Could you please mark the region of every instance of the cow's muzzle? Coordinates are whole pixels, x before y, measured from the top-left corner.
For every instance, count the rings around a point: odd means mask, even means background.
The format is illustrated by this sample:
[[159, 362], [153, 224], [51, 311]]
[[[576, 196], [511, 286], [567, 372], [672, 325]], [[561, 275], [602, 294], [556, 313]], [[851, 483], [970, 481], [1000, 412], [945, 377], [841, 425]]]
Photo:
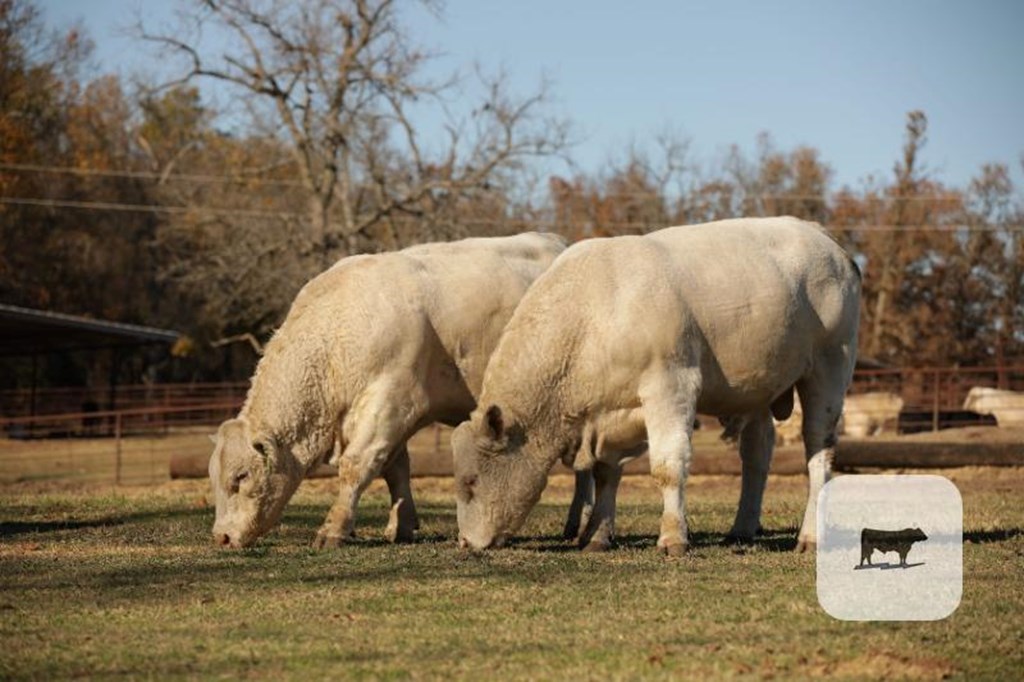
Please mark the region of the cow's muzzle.
[[238, 540], [233, 538], [228, 533], [213, 533], [213, 541], [216, 546], [227, 549], [239, 549], [242, 545]]

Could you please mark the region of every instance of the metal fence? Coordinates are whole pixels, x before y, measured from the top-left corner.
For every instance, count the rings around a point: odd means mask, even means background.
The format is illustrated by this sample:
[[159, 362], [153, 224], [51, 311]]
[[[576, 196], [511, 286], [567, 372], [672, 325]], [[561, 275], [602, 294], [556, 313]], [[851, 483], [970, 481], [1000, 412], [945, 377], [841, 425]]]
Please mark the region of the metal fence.
[[155, 407], [0, 419], [0, 482], [73, 480], [77, 481], [120, 484], [148, 484], [167, 480], [171, 458], [177, 455], [209, 454], [211, 447], [209, 436], [214, 433], [219, 423], [237, 413], [240, 401], [177, 407]]
[[[973, 368], [908, 368], [861, 370], [855, 372], [850, 391], [851, 395], [876, 392], [893, 394], [903, 399], [903, 405], [899, 415], [899, 431], [905, 433], [936, 431], [947, 428], [976, 425], [991, 425], [995, 423], [995, 417], [964, 409], [964, 403], [971, 389], [977, 387], [1024, 392], [1024, 367], [1002, 367]], [[1019, 420], [1024, 421], [1024, 406], [1016, 407], [1010, 405], [1005, 408], [1008, 414], [1019, 413]]]
[[215, 383], [131, 384], [109, 387], [62, 387], [28, 388], [0, 390], [0, 418], [8, 419], [19, 417], [50, 414], [63, 415], [78, 413], [145, 408], [171, 408], [209, 403], [219, 403], [243, 400], [249, 386], [249, 382], [220, 382]]
[[[36, 395], [54, 399], [41, 407], [36, 415], [0, 416], [0, 482], [31, 480], [68, 480], [130, 484], [140, 484], [167, 481], [170, 459], [175, 456], [207, 456], [211, 450], [209, 438], [221, 421], [235, 415], [243, 400], [246, 383], [128, 387], [121, 395], [134, 406], [115, 410], [74, 411], [61, 414], [46, 414], [80, 397], [82, 389], [52, 389]], [[960, 426], [995, 423], [993, 417], [963, 410], [964, 400], [973, 386], [1024, 391], [1024, 367], [994, 367], [990, 368], [914, 368], [856, 371], [850, 394], [887, 393], [900, 397], [904, 405], [891, 429], [906, 433]], [[1024, 405], [1016, 409], [1024, 426]]]

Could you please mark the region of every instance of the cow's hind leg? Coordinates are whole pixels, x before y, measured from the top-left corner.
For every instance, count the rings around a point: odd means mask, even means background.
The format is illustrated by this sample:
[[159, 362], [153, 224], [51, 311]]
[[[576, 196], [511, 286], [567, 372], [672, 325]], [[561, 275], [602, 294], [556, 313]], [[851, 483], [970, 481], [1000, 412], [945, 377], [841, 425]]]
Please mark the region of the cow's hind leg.
[[383, 471], [383, 476], [388, 486], [391, 499], [392, 513], [385, 534], [390, 542], [411, 542], [414, 537], [414, 531], [419, 528], [419, 520], [411, 490], [410, 463], [407, 446], [403, 443], [394, 452]]
[[837, 423], [842, 411], [843, 399], [852, 371], [852, 358], [837, 351], [837, 357], [831, 360], [827, 357], [820, 358], [810, 375], [797, 383], [797, 388], [803, 408], [802, 432], [807, 460], [808, 482], [808, 498], [796, 548], [798, 552], [813, 551], [817, 543], [817, 504], [819, 491], [830, 479], [835, 453]]
[[740, 454], [742, 462], [741, 494], [738, 508], [734, 523], [727, 537], [731, 541], [751, 541], [759, 529], [763, 496], [772, 457], [775, 439], [775, 431], [771, 413], [766, 410], [762, 414], [749, 416], [740, 434]]
[[596, 495], [592, 515], [578, 541], [584, 552], [604, 551], [610, 548], [614, 537], [614, 528], [617, 490], [622, 474], [621, 465], [602, 462], [595, 462], [593, 470]]
[[589, 470], [575, 471], [575, 477], [574, 494], [563, 530], [563, 538], [567, 540], [579, 540], [581, 533], [587, 526], [591, 517], [594, 505], [595, 485], [593, 471]]
[[699, 393], [701, 384], [699, 370], [694, 368], [672, 370], [668, 368], [656, 376], [652, 376], [640, 389], [648, 438], [651, 474], [661, 489], [663, 498], [663, 510], [657, 547], [670, 556], [681, 556], [688, 547], [688, 532], [685, 511], [685, 486], [692, 455], [691, 441], [695, 412], [696, 397]]

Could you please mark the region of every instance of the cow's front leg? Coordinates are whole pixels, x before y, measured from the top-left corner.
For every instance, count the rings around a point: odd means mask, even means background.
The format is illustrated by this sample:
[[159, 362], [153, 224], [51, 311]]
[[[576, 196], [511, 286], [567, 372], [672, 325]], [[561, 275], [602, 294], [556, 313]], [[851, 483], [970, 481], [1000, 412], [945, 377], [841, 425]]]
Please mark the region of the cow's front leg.
[[595, 462], [593, 470], [593, 476], [596, 495], [592, 513], [584, 531], [579, 538], [579, 544], [584, 552], [605, 551], [611, 547], [614, 536], [614, 530], [617, 488], [621, 479], [622, 469], [620, 465], [601, 462]]
[[339, 467], [339, 490], [337, 498], [315, 538], [313, 545], [317, 549], [339, 547], [344, 540], [354, 535], [355, 514], [359, 499], [372, 480], [380, 474], [388, 457], [388, 448], [375, 448], [360, 455], [342, 455]]
[[392, 456], [383, 471], [383, 475], [389, 489], [391, 499], [392, 513], [384, 536], [391, 542], [412, 542], [414, 538], [414, 531], [419, 528], [419, 521], [411, 490], [410, 462], [407, 445], [402, 443]]
[[[422, 413], [415, 398], [421, 395], [410, 382], [388, 384], [382, 383], [370, 388], [360, 397], [343, 425], [345, 448], [340, 457], [338, 496], [312, 544], [317, 548], [337, 547], [354, 532], [356, 508], [361, 495], [372, 480], [381, 474], [388, 463], [399, 463], [392, 455], [398, 456], [398, 448], [405, 448], [405, 440]], [[398, 527], [403, 527], [403, 534], [414, 520], [406, 511], [405, 523], [396, 523], [396, 538]], [[403, 475], [398, 470], [394, 478], [400, 494], [408, 494], [407, 477], [405, 490], [398, 484]], [[414, 513], [411, 496], [399, 505], [399, 516], [406, 501], [410, 503], [409, 510]]]

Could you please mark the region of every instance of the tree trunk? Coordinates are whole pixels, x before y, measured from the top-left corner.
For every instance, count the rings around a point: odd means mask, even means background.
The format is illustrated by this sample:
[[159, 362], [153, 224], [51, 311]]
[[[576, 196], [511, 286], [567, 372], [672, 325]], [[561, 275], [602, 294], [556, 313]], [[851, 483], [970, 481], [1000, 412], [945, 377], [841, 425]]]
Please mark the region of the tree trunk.
[[872, 326], [867, 349], [869, 357], [878, 360], [882, 347], [882, 337], [885, 318], [892, 293], [894, 277], [892, 272], [896, 242], [895, 237], [889, 240], [881, 268], [881, 272], [872, 322]]
[[330, 264], [330, 251], [328, 241], [329, 219], [327, 209], [320, 197], [314, 194], [310, 197], [309, 204], [310, 230], [310, 241], [315, 249], [320, 248], [320, 264], [321, 270], [325, 270]]

